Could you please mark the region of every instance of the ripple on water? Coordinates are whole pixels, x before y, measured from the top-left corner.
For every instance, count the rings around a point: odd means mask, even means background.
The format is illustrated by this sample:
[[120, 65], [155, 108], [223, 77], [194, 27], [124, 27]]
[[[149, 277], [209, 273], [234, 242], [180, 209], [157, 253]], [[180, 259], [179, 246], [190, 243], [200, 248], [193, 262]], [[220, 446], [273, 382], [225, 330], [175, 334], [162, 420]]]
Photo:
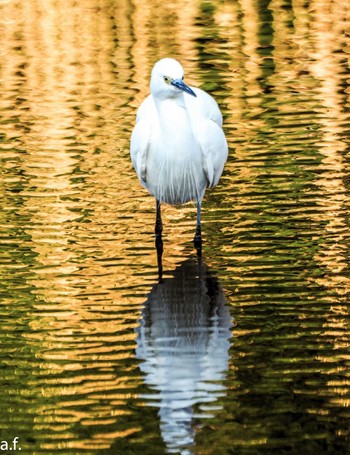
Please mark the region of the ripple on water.
[[[244, 2], [193, 2], [185, 8], [177, 2], [118, 2], [107, 0], [84, 2], [58, 2], [46, 6], [30, 0], [23, 2], [1, 2], [2, 22], [0, 101], [0, 266], [1, 370], [0, 423], [2, 440], [12, 441], [18, 430], [22, 449], [29, 453], [153, 453], [175, 452], [210, 454], [230, 453], [347, 453], [349, 444], [349, 181], [348, 151], [349, 117], [347, 9], [339, 1], [284, 4], [278, 1], [265, 8]], [[173, 55], [184, 63], [187, 81], [212, 93], [222, 108], [231, 153], [219, 186], [206, 194], [203, 206], [204, 266], [199, 268], [192, 251], [196, 207], [164, 208], [164, 287], [158, 285], [153, 233], [154, 202], [139, 185], [129, 160], [128, 143], [138, 104], [148, 94], [149, 74], [155, 60], [164, 55]]]

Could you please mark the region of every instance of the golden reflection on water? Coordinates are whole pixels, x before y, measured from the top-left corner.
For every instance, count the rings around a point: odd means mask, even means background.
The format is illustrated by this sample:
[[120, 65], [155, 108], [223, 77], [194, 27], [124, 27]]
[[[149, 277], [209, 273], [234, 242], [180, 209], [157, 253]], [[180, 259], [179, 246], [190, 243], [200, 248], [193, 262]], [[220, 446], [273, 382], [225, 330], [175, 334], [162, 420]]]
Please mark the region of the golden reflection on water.
[[349, 94], [341, 91], [344, 81], [344, 72], [337, 51], [344, 46], [344, 32], [349, 31], [350, 7], [346, 8], [347, 17], [341, 5], [321, 3], [320, 7], [315, 10], [314, 18], [315, 22], [315, 45], [314, 62], [311, 67], [315, 78], [319, 81], [318, 93], [319, 101], [326, 115], [320, 116], [320, 124], [322, 135], [320, 143], [320, 151], [324, 157], [322, 162], [326, 170], [318, 181], [318, 184], [322, 190], [323, 199], [320, 203], [324, 209], [324, 213], [320, 212], [320, 221], [326, 221], [325, 229], [334, 240], [319, 254], [318, 259], [328, 272], [320, 282], [324, 285], [331, 288], [341, 295], [347, 295], [350, 290], [350, 280], [347, 272], [349, 266], [347, 257], [349, 240], [350, 235], [347, 228], [346, 209], [348, 202], [348, 192], [344, 184], [346, 178], [348, 165], [345, 159], [348, 148], [348, 141], [344, 139], [343, 131], [349, 115], [343, 109], [349, 102]]
[[[30, 331], [23, 335], [29, 346], [35, 347], [36, 357], [41, 362], [35, 366], [50, 375], [41, 384], [37, 377], [31, 381], [32, 394], [37, 404], [34, 431], [59, 431], [61, 440], [60, 447], [77, 449], [108, 448], [115, 437], [124, 437], [139, 430], [135, 427], [116, 432], [118, 421], [130, 412], [120, 404], [120, 397], [125, 398], [125, 389], [132, 388], [131, 379], [116, 376], [115, 365], [130, 357], [130, 348], [134, 340], [133, 331], [137, 318], [124, 314], [130, 306], [119, 283], [130, 281], [130, 265], [123, 262], [126, 246], [121, 238], [127, 234], [130, 217], [120, 217], [116, 226], [116, 214], [130, 206], [128, 191], [130, 185], [120, 155], [127, 155], [128, 133], [124, 128], [125, 117], [135, 114], [125, 104], [131, 74], [127, 66], [118, 69], [118, 83], [126, 86], [120, 95], [113, 70], [115, 62], [115, 40], [122, 36], [114, 36], [113, 23], [108, 16], [109, 2], [97, 2], [86, 7], [73, 2], [37, 2], [5, 3], [2, 13], [7, 18], [1, 50], [4, 66], [2, 90], [10, 95], [2, 101], [4, 132], [12, 145], [26, 152], [20, 163], [21, 171], [26, 177], [25, 187], [21, 193], [22, 205], [16, 211], [28, 221], [24, 228], [30, 239], [28, 245], [35, 254], [35, 263], [28, 281], [36, 298], [31, 309]], [[70, 429], [75, 422], [87, 428], [106, 428], [102, 436], [97, 432], [91, 437], [78, 438]], [[43, 399], [63, 397], [50, 414], [45, 406], [39, 405]], [[43, 450], [57, 449], [57, 439], [51, 443], [47, 440], [40, 445]], [[117, 59], [126, 60], [127, 47], [122, 45]], [[115, 200], [105, 201], [107, 192], [113, 195]], [[70, 396], [82, 398], [70, 403], [66, 400]], [[134, 296], [132, 306], [143, 300]], [[105, 399], [109, 401], [108, 407], [98, 403]], [[66, 377], [67, 372], [75, 372], [74, 376]], [[124, 330], [131, 330], [130, 334], [122, 334]]]
[[[196, 1], [93, 0], [86, 2], [49, 0], [3, 1], [0, 5], [1, 108], [1, 187], [6, 209], [0, 212], [0, 224], [4, 232], [4, 245], [13, 245], [12, 236], [19, 235], [18, 244], [4, 252], [1, 277], [8, 279], [14, 274], [13, 291], [5, 299], [12, 304], [21, 304], [21, 289], [28, 287], [25, 312], [25, 328], [20, 337], [35, 356], [24, 361], [23, 370], [34, 370], [27, 393], [35, 402], [34, 431], [50, 434], [39, 446], [49, 452], [58, 448], [54, 433], [60, 432], [61, 448], [94, 450], [112, 447], [113, 441], [143, 431], [137, 422], [125, 427], [122, 417], [134, 415], [125, 402], [137, 399], [142, 380], [133, 361], [140, 307], [156, 277], [156, 259], [153, 248], [154, 201], [140, 188], [129, 161], [128, 142], [137, 107], [149, 91], [149, 74], [155, 60], [168, 54], [180, 59], [185, 66], [187, 82], [210, 90], [222, 107], [231, 154], [221, 185], [205, 202], [204, 225], [213, 262], [222, 260], [227, 287], [243, 289], [267, 283], [279, 263], [253, 262], [262, 250], [268, 260], [272, 240], [288, 235], [272, 226], [270, 237], [258, 230], [271, 197], [279, 193], [313, 202], [307, 207], [288, 206], [285, 213], [298, 223], [303, 216], [323, 229], [314, 233], [315, 245], [311, 255], [318, 273], [304, 280], [324, 287], [333, 300], [329, 314], [324, 315], [324, 336], [332, 339], [334, 350], [348, 348], [349, 234], [348, 106], [349, 102], [350, 7], [343, 1], [293, 1], [288, 8], [283, 0], [273, 0], [265, 11], [253, 0], [242, 0], [238, 2]], [[173, 270], [188, 251], [194, 223], [194, 206], [179, 208], [164, 207], [165, 236], [165, 269]], [[348, 382], [329, 380], [333, 395], [328, 402], [347, 407]], [[319, 189], [313, 194], [297, 190], [301, 178]], [[237, 328], [238, 336], [263, 333], [262, 327]], [[247, 247], [239, 241], [251, 229], [253, 241]], [[91, 432], [76, 433], [72, 425], [78, 423]], [[329, 363], [331, 355], [319, 355], [319, 362]], [[270, 209], [277, 216], [278, 201], [273, 202]], [[58, 399], [52, 408], [42, 400]], [[251, 441], [265, 441], [269, 438], [252, 436]], [[349, 362], [343, 352], [337, 359]], [[13, 319], [7, 325], [15, 331]], [[118, 367], [127, 364], [121, 375]]]

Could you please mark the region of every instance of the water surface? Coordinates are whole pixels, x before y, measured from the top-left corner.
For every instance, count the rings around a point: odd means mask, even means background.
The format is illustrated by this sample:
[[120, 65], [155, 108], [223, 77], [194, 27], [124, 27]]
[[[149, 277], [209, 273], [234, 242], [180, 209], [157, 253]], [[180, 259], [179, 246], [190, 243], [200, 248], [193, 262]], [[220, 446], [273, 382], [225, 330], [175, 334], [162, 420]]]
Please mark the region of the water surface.
[[[349, 93], [350, 11], [345, 1], [216, 1], [174, 2], [113, 0], [72, 1], [9, 0], [1, 2], [0, 133], [0, 290], [1, 440], [11, 442], [17, 435], [23, 453], [102, 454], [282, 454], [349, 453], [350, 388], [349, 273], [350, 202], [349, 132], [350, 120]], [[177, 57], [185, 67], [186, 82], [211, 92], [222, 109], [230, 153], [220, 185], [206, 195], [203, 208], [203, 260], [197, 259], [192, 243], [195, 225], [195, 207], [191, 204], [180, 208], [164, 207], [164, 283], [159, 285], [153, 235], [155, 202], [140, 186], [129, 159], [129, 139], [138, 105], [148, 93], [149, 75], [155, 60], [165, 56]]]

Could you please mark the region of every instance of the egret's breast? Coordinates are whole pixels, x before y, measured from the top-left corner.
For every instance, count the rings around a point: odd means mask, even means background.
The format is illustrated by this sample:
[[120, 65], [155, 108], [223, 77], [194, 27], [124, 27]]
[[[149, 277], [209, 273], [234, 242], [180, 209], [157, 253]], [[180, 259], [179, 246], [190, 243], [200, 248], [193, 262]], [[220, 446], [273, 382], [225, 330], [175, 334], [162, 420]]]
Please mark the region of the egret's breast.
[[189, 118], [185, 109], [181, 108], [168, 110], [153, 130], [152, 138], [148, 154], [147, 165], [147, 186], [150, 192], [160, 201], [172, 204], [179, 204], [202, 198], [207, 184], [206, 177], [203, 168], [201, 152], [190, 122]]

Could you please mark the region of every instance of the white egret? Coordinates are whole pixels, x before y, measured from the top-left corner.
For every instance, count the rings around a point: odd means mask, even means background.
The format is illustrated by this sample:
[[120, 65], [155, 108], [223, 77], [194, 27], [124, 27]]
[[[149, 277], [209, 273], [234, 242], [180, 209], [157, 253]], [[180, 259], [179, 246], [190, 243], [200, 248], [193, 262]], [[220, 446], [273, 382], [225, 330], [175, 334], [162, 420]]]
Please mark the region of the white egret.
[[176, 205], [193, 200], [197, 202], [197, 222], [194, 241], [197, 251], [201, 244], [201, 204], [206, 188], [216, 186], [221, 176], [228, 153], [227, 143], [222, 128], [222, 116], [216, 101], [208, 94], [201, 89], [187, 86], [184, 82], [184, 70], [179, 62], [170, 58], [164, 58], [156, 63], [152, 71], [150, 85], [151, 94], [145, 99], [138, 109], [135, 128], [132, 133], [130, 150], [132, 162], [141, 183], [156, 199], [156, 221], [155, 230], [156, 238], [161, 239], [162, 227], [160, 203]]

